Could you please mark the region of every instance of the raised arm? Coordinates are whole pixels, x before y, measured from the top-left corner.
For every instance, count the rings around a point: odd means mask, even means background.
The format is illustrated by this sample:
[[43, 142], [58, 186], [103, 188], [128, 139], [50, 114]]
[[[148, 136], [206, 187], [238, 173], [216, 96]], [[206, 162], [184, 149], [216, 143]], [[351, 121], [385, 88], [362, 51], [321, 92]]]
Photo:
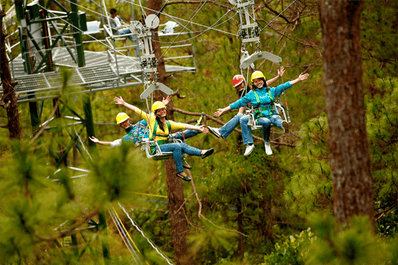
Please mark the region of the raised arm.
[[306, 80], [309, 76], [309, 74], [307, 73], [305, 74], [301, 73], [298, 78], [297, 78], [294, 80], [290, 81], [290, 84], [293, 85], [301, 81], [302, 81]]
[[124, 101], [122, 97], [115, 97], [114, 100], [116, 105], [121, 105], [126, 107], [131, 110], [137, 112], [135, 111], [140, 111], [140, 109]]
[[279, 69], [278, 70], [278, 75], [271, 79], [266, 81], [266, 86], [268, 87], [273, 83], [279, 79], [281, 77], [282, 77], [285, 72], [285, 70], [283, 66]]

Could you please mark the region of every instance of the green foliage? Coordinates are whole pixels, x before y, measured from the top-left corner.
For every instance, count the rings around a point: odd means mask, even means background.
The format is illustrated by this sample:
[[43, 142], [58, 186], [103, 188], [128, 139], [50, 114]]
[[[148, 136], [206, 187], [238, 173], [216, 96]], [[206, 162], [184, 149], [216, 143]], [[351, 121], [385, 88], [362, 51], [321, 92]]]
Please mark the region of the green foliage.
[[[197, 191], [202, 203], [202, 214], [215, 224], [197, 218], [198, 206], [192, 195], [185, 205], [190, 227], [191, 250], [198, 264], [258, 264], [264, 261], [264, 254], [272, 252], [276, 240], [275, 251], [265, 258], [267, 264], [302, 264], [313, 247], [319, 262], [349, 264], [351, 256], [366, 255], [370, 243], [375, 243], [374, 237], [359, 228], [348, 228], [342, 232], [334, 227], [331, 216], [326, 220], [320, 218], [312, 227], [316, 227], [320, 245], [296, 251], [313, 238], [309, 231], [297, 232], [308, 226], [300, 219], [314, 211], [332, 209], [332, 189], [327, 138], [328, 128], [325, 114], [322, 80], [321, 35], [316, 2], [311, 2], [293, 4], [283, 15], [291, 22], [298, 13], [300, 18], [290, 23], [266, 9], [259, 6], [256, 16], [261, 28], [275, 18], [271, 24], [262, 31], [260, 49], [281, 56], [286, 70], [283, 82], [295, 78], [304, 70], [310, 71], [310, 79], [289, 89], [286, 94], [292, 121], [290, 128], [302, 138], [294, 147], [274, 147], [274, 157], [265, 156], [262, 144], [258, 144], [251, 157], [243, 158], [241, 140], [235, 131], [224, 142], [209, 135], [198, 136], [187, 143], [199, 148], [213, 147], [217, 153], [203, 161], [196, 158], [189, 158]], [[57, 248], [54, 241], [42, 241], [39, 237], [52, 237], [60, 231], [53, 230], [68, 220], [81, 220], [83, 215], [102, 207], [110, 201], [119, 201], [131, 206], [130, 213], [152, 240], [169, 256], [173, 256], [172, 236], [167, 205], [164, 198], [154, 200], [149, 196], [167, 194], [163, 163], [144, 159], [138, 148], [114, 149], [98, 146], [98, 156], [91, 150], [93, 162], [83, 154], [77, 159], [71, 156], [76, 129], [87, 146], [86, 134], [80, 126], [65, 126], [72, 121], [63, 118], [52, 121], [48, 130], [31, 146], [24, 141], [33, 138], [30, 123], [28, 104], [20, 104], [23, 141], [12, 146], [3, 132], [0, 136], [0, 182], [2, 198], [0, 212], [0, 225], [2, 232], [0, 239], [0, 256], [8, 263], [97, 264], [102, 262], [100, 243], [107, 238], [111, 245], [112, 264], [126, 264], [132, 261], [116, 231], [110, 225], [108, 238], [87, 231], [88, 243], [79, 236], [79, 244], [84, 244], [85, 252], [79, 259], [72, 247]], [[398, 220], [396, 216], [397, 180], [396, 141], [397, 135], [397, 80], [386, 78], [397, 74], [395, 41], [396, 27], [396, 3], [366, 1], [361, 23], [364, 78], [364, 87], [370, 91], [367, 100], [368, 131], [372, 157], [378, 232], [389, 236], [396, 230]], [[173, 73], [169, 86], [187, 98], [173, 100], [176, 107], [189, 111], [211, 114], [219, 107], [224, 107], [237, 99], [230, 80], [239, 70], [241, 42], [232, 34], [225, 34], [217, 30], [236, 33], [239, 27], [237, 14], [230, 12], [214, 30], [187, 23], [195, 33], [190, 35], [195, 46], [197, 73]], [[113, 124], [116, 114], [124, 109], [114, 106], [113, 97], [122, 96], [128, 102], [145, 109], [144, 103], [138, 98], [143, 87], [132, 87], [89, 94], [95, 122]], [[195, 17], [191, 16], [198, 5], [176, 4], [166, 6], [163, 12], [206, 25], [213, 25], [227, 10], [207, 3]], [[55, 175], [57, 161], [60, 157], [60, 144], [68, 149], [70, 162], [92, 171], [85, 176], [77, 179], [76, 172], [63, 167]], [[72, 109], [82, 116], [84, 99], [74, 94], [69, 96], [62, 95], [61, 116], [76, 116]], [[152, 264], [162, 264], [162, 260], [134, 229], [130, 228], [130, 232], [145, 260]], [[95, 125], [96, 136], [102, 140], [113, 140], [125, 134], [118, 126]], [[388, 262], [395, 264], [397, 260], [396, 238], [386, 238]], [[258, 61], [255, 66], [269, 77], [275, 76], [279, 65]], [[131, 17], [129, 2], [118, 4], [119, 13], [126, 22]], [[89, 20], [98, 20], [99, 8], [80, 0], [79, 7], [95, 8], [97, 13], [87, 13]], [[103, 51], [106, 47], [99, 42], [93, 42], [84, 47], [88, 50]], [[53, 107], [45, 101], [42, 120], [46, 120]], [[267, 4], [279, 12], [284, 9], [277, 0]], [[185, 199], [193, 193], [190, 184], [184, 183]], [[0, 124], [7, 124], [4, 108], [0, 107]], [[183, 122], [193, 118], [189, 116], [175, 114], [176, 121]], [[242, 239], [244, 245], [242, 257], [238, 255], [237, 241]], [[328, 238], [337, 245], [339, 256], [335, 257]], [[140, 6], [133, 6], [135, 19], [141, 14]], [[227, 121], [236, 113], [227, 113], [221, 120]], [[114, 7], [114, 1], [106, 0], [107, 8]], [[257, 48], [253, 45], [247, 45], [250, 54]], [[165, 55], [173, 56], [178, 52], [171, 49]], [[175, 38], [171, 38], [161, 45], [168, 46]], [[170, 19], [161, 14], [161, 24]], [[62, 229], [69, 227], [73, 222], [67, 222]], [[365, 225], [358, 220], [356, 226]], [[207, 125], [216, 126], [211, 120]], [[276, 34], [274, 28], [284, 35]], [[260, 137], [262, 132], [253, 132]], [[139, 120], [131, 114], [133, 121]], [[68, 75], [62, 80], [67, 83]], [[243, 235], [232, 230], [239, 230]]]
[[398, 192], [397, 188], [398, 178], [398, 163], [396, 158], [398, 154], [398, 147], [397, 143], [398, 131], [398, 81], [395, 77], [377, 80], [376, 87], [381, 93], [373, 98], [366, 97], [367, 109], [367, 128], [371, 149], [372, 163], [374, 182], [374, 194], [378, 214], [381, 218], [378, 226], [379, 232], [389, 236], [396, 231], [396, 226], [398, 222], [396, 215], [396, 207], [393, 207], [395, 203]]
[[342, 227], [335, 224], [333, 216], [329, 214], [313, 214], [309, 220], [317, 236], [316, 240], [309, 248], [311, 255], [308, 256], [307, 264], [382, 264], [385, 259], [385, 244], [379, 241], [372, 231], [372, 227], [367, 217], [354, 217], [349, 224]]
[[290, 208], [303, 217], [314, 210], [327, 208], [331, 209], [332, 191], [332, 178], [329, 163], [329, 147], [327, 139], [328, 128], [326, 115], [322, 114], [320, 117], [314, 118], [301, 126], [300, 135], [301, 139], [297, 144], [296, 148], [299, 162], [295, 168], [295, 171], [285, 191], [285, 199], [291, 202]]
[[286, 237], [279, 243], [275, 243], [275, 251], [268, 255], [264, 256], [264, 265], [271, 264], [287, 264], [305, 264], [305, 261], [311, 254], [309, 250], [309, 246], [313, 243], [316, 238], [310, 227], [306, 230], [302, 230], [299, 234], [291, 235]]

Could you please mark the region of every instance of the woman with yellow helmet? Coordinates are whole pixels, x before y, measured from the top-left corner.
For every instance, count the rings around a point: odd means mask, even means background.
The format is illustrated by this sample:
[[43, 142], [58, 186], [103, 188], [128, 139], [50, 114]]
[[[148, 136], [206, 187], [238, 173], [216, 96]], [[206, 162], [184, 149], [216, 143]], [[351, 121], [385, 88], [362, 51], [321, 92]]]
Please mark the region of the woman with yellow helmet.
[[115, 104], [124, 106], [140, 115], [145, 120], [146, 120], [150, 129], [149, 134], [149, 139], [157, 141], [157, 142], [162, 152], [173, 152], [173, 158], [177, 168], [177, 172], [176, 176], [186, 181], [191, 181], [184, 171], [184, 166], [182, 160], [182, 152], [183, 152], [189, 155], [201, 156], [202, 159], [210, 155], [215, 151], [212, 148], [207, 150], [201, 150], [190, 146], [184, 143], [168, 143], [167, 140], [168, 136], [172, 130], [176, 130], [187, 129], [200, 131], [206, 134], [209, 130], [204, 126], [196, 126], [170, 121], [166, 119], [166, 107], [164, 103], [157, 101], [152, 105], [152, 113], [155, 115], [150, 115], [138, 108], [124, 101], [122, 97], [114, 97]]
[[[216, 113], [220, 115], [230, 110], [237, 109], [245, 106], [250, 105], [256, 108], [256, 115], [257, 123], [262, 126], [265, 144], [264, 145], [266, 154], [271, 156], [272, 152], [270, 144], [270, 126], [273, 124], [287, 132], [288, 128], [287, 122], [283, 121], [279, 115], [274, 109], [274, 99], [279, 96], [282, 92], [291, 87], [295, 84], [308, 78], [309, 74], [300, 74], [299, 77], [294, 80], [290, 81], [276, 87], [268, 87], [264, 74], [260, 71], [256, 71], [251, 75], [251, 80], [253, 84], [253, 89], [246, 95], [237, 101], [222, 109], [218, 109]], [[251, 131], [248, 125], [249, 116], [243, 116], [240, 120], [242, 131], [243, 144], [247, 146], [244, 155], [247, 156], [253, 151], [254, 147]]]
[[[109, 145], [110, 147], [114, 147], [121, 146], [124, 142], [137, 143], [140, 139], [149, 137], [147, 129], [147, 123], [144, 119], [134, 124], [131, 123], [130, 118], [125, 112], [119, 112], [116, 117], [116, 122], [119, 126], [125, 130], [126, 135], [119, 139], [112, 141], [101, 141], [93, 136], [88, 138], [93, 142], [102, 145]], [[184, 141], [189, 138], [193, 137], [200, 133], [200, 131], [192, 130], [187, 130], [175, 133], [169, 136], [173, 139]], [[201, 116], [197, 121], [196, 127], [202, 125], [204, 117], [204, 112]], [[163, 105], [167, 105], [171, 99], [169, 95], [167, 98], [162, 100]], [[184, 158], [183, 163], [186, 168], [191, 168]]]
[[[240, 119], [244, 116], [245, 107], [241, 107], [236, 115], [223, 126], [221, 128], [217, 128], [208, 126], [209, 131], [218, 138], [226, 139], [234, 129], [240, 123]], [[246, 81], [243, 75], [238, 74], [233, 77], [232, 82], [238, 94], [238, 99], [244, 96], [250, 91], [250, 87], [248, 86]], [[271, 79], [267, 81], [267, 87], [273, 83], [283, 76], [285, 71], [283, 65], [278, 71], [278, 75]], [[222, 115], [218, 110], [214, 114], [215, 117], [218, 117]]]

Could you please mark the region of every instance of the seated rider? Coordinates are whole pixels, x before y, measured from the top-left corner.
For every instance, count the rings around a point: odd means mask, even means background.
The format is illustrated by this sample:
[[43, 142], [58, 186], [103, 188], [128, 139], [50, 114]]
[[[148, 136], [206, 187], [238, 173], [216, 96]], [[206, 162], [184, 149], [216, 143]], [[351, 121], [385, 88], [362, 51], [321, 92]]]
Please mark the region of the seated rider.
[[[125, 112], [120, 112], [116, 117], [116, 121], [121, 128], [125, 129], [126, 135], [120, 139], [115, 140], [110, 142], [108, 141], [101, 141], [94, 137], [89, 137], [90, 140], [101, 145], [109, 145], [110, 147], [114, 147], [121, 146], [123, 142], [131, 142], [135, 143], [139, 142], [143, 138], [149, 138], [147, 127], [147, 123], [144, 119], [134, 124], [131, 124], [129, 116]], [[179, 140], [183, 141], [196, 135], [202, 132], [194, 130], [184, 130], [186, 131], [170, 134], [170, 138]], [[196, 126], [202, 125], [203, 117], [204, 113], [197, 122]]]
[[184, 143], [168, 143], [167, 140], [171, 130], [187, 129], [200, 131], [204, 133], [208, 133], [208, 129], [204, 126], [196, 126], [170, 121], [166, 119], [166, 107], [161, 101], [156, 101], [152, 106], [152, 111], [154, 115], [150, 115], [138, 108], [126, 102], [120, 97], [115, 97], [114, 100], [116, 105], [122, 105], [135, 112], [148, 122], [149, 132], [149, 139], [157, 141], [159, 147], [162, 152], [172, 152], [174, 161], [176, 165], [177, 171], [176, 176], [186, 181], [191, 181], [184, 171], [184, 168], [182, 160], [182, 152], [191, 155], [199, 156], [203, 159], [210, 155], [215, 151], [212, 148], [207, 150], [201, 150], [190, 146]]
[[[218, 109], [217, 113], [221, 115], [230, 110], [239, 108], [249, 105], [256, 107], [256, 114], [257, 124], [262, 125], [264, 140], [264, 144], [267, 155], [272, 155], [272, 150], [270, 146], [270, 128], [271, 124], [286, 131], [288, 126], [287, 122], [283, 121], [278, 113], [274, 110], [274, 99], [279, 96], [282, 92], [291, 87], [295, 84], [308, 78], [309, 74], [300, 74], [298, 78], [292, 81], [289, 81], [284, 84], [271, 88], [267, 87], [265, 77], [262, 72], [257, 71], [252, 74], [253, 90], [248, 93], [248, 94], [237, 101], [222, 109]], [[244, 155], [247, 156], [253, 151], [254, 147], [252, 135], [248, 123], [250, 116], [247, 115], [240, 119], [242, 131], [243, 144], [247, 146]]]
[[[110, 18], [109, 20], [111, 28], [113, 34], [116, 35], [130, 34], [131, 32], [128, 26], [122, 19], [118, 14], [117, 16], [117, 11], [115, 8], [111, 8], [113, 9], [110, 9]], [[128, 36], [128, 38], [132, 43], [132, 36]]]
[[[108, 145], [111, 147], [121, 146], [123, 142], [131, 142], [135, 143], [139, 142], [143, 138], [149, 138], [147, 127], [147, 123], [144, 119], [134, 124], [131, 124], [129, 116], [126, 113], [122, 112], [116, 116], [116, 121], [119, 126], [125, 130], [126, 134], [123, 138], [112, 141], [101, 141], [93, 136], [88, 138], [93, 142], [102, 145]], [[187, 130], [175, 133], [171, 135], [173, 139], [177, 139], [183, 141], [191, 137], [195, 136], [202, 132], [195, 130]], [[197, 122], [196, 126], [202, 125], [204, 113], [202, 115]], [[192, 168], [186, 161], [184, 157], [183, 161], [184, 167], [190, 169]], [[168, 97], [162, 101], [166, 106], [169, 103], [170, 97]]]
[[[217, 128], [208, 126], [209, 131], [213, 134], [218, 138], [222, 137], [225, 140], [239, 123], [244, 114], [245, 107], [241, 107], [236, 115], [230, 120], [220, 128]], [[234, 86], [237, 90], [238, 98], [242, 98], [244, 96], [250, 91], [250, 87], [247, 84], [245, 78], [241, 75], [235, 75], [232, 80]], [[285, 71], [283, 65], [278, 71], [278, 75], [271, 79], [267, 81], [267, 87], [273, 83], [283, 76]], [[214, 114], [215, 117], [219, 117], [223, 114], [218, 109]]]

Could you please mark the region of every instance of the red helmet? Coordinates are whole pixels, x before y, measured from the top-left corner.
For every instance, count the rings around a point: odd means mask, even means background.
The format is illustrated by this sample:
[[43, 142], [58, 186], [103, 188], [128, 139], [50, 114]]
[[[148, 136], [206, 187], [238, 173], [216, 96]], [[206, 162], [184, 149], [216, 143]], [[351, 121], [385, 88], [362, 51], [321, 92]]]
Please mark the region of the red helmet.
[[241, 84], [241, 83], [245, 81], [245, 77], [244, 79], [243, 75], [237, 74], [239, 75], [235, 75], [233, 78], [232, 83], [233, 81], [233, 86], [236, 87]]

